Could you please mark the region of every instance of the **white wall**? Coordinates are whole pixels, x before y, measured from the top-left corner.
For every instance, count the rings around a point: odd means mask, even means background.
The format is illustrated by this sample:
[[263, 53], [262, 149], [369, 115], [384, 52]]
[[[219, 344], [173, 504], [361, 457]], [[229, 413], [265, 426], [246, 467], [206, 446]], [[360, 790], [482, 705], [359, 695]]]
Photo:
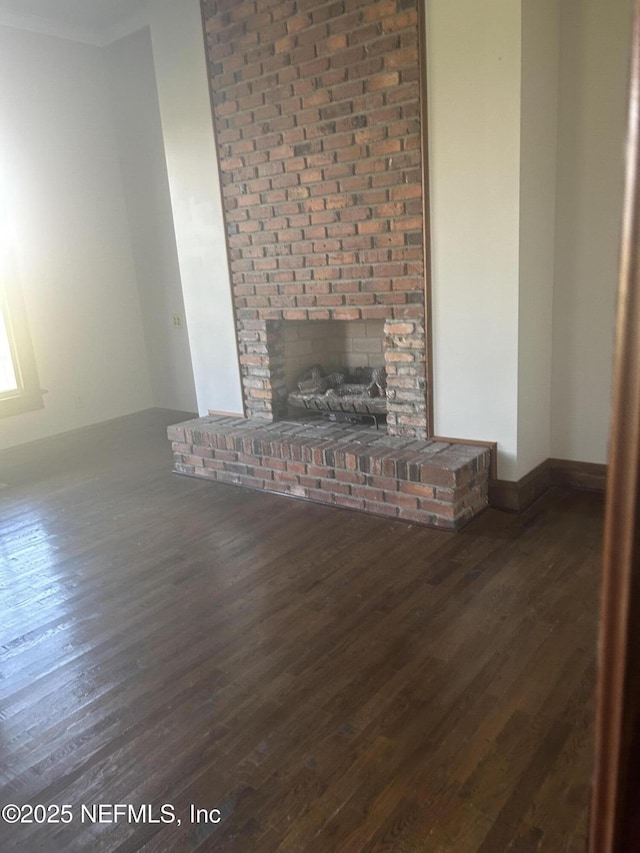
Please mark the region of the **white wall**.
[[11, 222], [18, 273], [24, 295], [42, 388], [47, 389], [44, 409], [0, 420], [0, 447], [7, 447], [150, 407], [152, 396], [124, 198], [104, 78], [104, 67], [99, 49], [41, 35], [0, 27], [0, 178]]
[[[149, 365], [154, 406], [185, 411], [195, 411], [197, 406], [178, 263], [149, 28], [145, 28], [106, 47], [104, 55], [110, 86], [112, 109], [127, 210], [129, 228], [142, 311], [142, 319]], [[182, 326], [176, 328], [173, 319], [176, 314], [182, 319]]]
[[204, 50], [199, 0], [155, 0], [149, 9], [154, 60], [178, 254], [199, 412], [206, 413], [208, 409], [240, 413], [243, 409], [218, 172]]
[[[516, 480], [548, 456], [599, 462], [606, 458], [619, 229], [622, 204], [623, 144], [632, 0], [521, 0], [426, 0], [427, 17], [429, 133], [431, 186], [435, 426], [438, 434], [499, 441], [499, 477]], [[241, 409], [217, 173], [215, 167], [197, 0], [161, 0], [153, 6], [152, 34], [171, 187], [200, 408]], [[230, 367], [225, 374], [219, 372], [220, 359]]]
[[606, 462], [622, 191], [624, 142], [632, 0], [522, 0], [521, 4], [500, 0], [427, 0], [429, 129], [433, 255], [433, 320], [436, 430], [438, 434], [499, 441], [499, 477], [517, 480], [549, 456], [592, 462]]
[[520, 5], [509, 0], [426, 0], [427, 18], [428, 86], [432, 245], [434, 384], [435, 429], [438, 435], [499, 441], [501, 478], [517, 476], [517, 437], [520, 105], [520, 50], [521, 32]]
[[553, 385], [552, 456], [599, 463], [606, 462], [613, 352], [613, 342], [622, 202], [624, 142], [631, 31], [632, 0], [561, 0], [561, 42], [556, 253], [553, 335]]
[[[557, 133], [557, 203], [554, 229], [554, 149], [557, 52], [556, 0], [427, 0], [429, 127], [433, 245], [433, 319], [436, 429], [439, 434], [499, 441], [501, 478], [516, 479], [548, 455], [594, 462], [605, 461], [621, 202], [626, 91], [632, 0], [562, 0], [560, 17], [559, 114]], [[181, 407], [190, 408], [185, 334], [167, 327], [167, 316], [181, 311], [166, 199], [156, 179], [162, 171], [147, 38], [142, 33], [106, 49], [127, 192], [123, 190], [98, 49], [5, 29], [0, 30], [2, 135], [1, 144], [18, 260], [43, 387], [49, 388], [45, 410], [0, 421], [0, 446], [7, 446], [153, 405], [174, 405], [176, 387], [188, 387]], [[198, 0], [155, 0], [150, 9], [154, 65], [198, 408], [240, 412], [242, 407], [220, 195]], [[551, 320], [551, 263], [555, 255], [553, 313]], [[150, 375], [145, 358], [145, 338], [153, 366]]]
[[518, 456], [516, 478], [523, 476], [551, 455], [551, 399], [552, 315], [554, 276], [559, 40], [559, 0], [522, 0], [520, 210], [520, 255], [518, 369]]

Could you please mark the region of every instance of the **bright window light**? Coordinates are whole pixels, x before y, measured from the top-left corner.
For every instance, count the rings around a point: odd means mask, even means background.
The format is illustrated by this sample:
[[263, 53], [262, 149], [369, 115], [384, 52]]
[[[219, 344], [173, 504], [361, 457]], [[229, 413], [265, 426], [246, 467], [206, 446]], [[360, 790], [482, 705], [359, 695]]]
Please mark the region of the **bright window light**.
[[10, 195], [6, 179], [7, 172], [3, 168], [2, 138], [0, 132], [0, 419], [43, 407], [42, 396], [28, 322], [26, 309], [14, 256], [12, 220], [8, 214]]
[[3, 314], [0, 310], [0, 395], [4, 393], [18, 390], [18, 383], [11, 349], [7, 324]]

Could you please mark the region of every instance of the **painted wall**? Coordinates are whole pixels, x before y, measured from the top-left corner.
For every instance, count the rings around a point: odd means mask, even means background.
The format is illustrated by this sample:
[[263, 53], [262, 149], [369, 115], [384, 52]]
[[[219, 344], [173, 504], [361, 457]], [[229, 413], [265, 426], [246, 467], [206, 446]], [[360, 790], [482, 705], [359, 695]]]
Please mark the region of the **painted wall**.
[[199, 4], [198, 0], [156, 0], [150, 7], [151, 35], [178, 254], [199, 413], [206, 413], [208, 409], [242, 413], [242, 401], [222, 212]]
[[[598, 462], [606, 459], [618, 245], [622, 196], [624, 119], [630, 34], [631, 0], [603, 4], [595, 0], [525, 0], [519, 5], [507, 0], [425, 0], [427, 16], [429, 127], [433, 253], [433, 322], [436, 431], [441, 434], [499, 441], [499, 477], [516, 480], [549, 455]], [[154, 54], [159, 75], [167, 151], [177, 220], [183, 226], [184, 268], [193, 267], [191, 294], [185, 282], [185, 297], [196, 312], [211, 300], [211, 289], [194, 283], [206, 278], [189, 220], [201, 223], [221, 266], [215, 298], [222, 310], [218, 327], [231, 326], [215, 173], [204, 200], [193, 187], [201, 165], [211, 162], [208, 105], [201, 90], [205, 76], [196, 0], [181, 5], [182, 15], [176, 20], [176, 0], [163, 0], [154, 7]], [[206, 390], [206, 320], [193, 341], [203, 363], [195, 381], [202, 386], [201, 409], [222, 392], [238, 409], [240, 394], [235, 369]], [[190, 80], [189, 92], [199, 92], [197, 109], [179, 91]], [[179, 130], [181, 123], [200, 141], [198, 150]], [[230, 338], [217, 352], [227, 359], [235, 352]], [[193, 172], [185, 165], [187, 144], [192, 152]], [[184, 51], [190, 43], [189, 74]]]
[[553, 322], [552, 453], [555, 457], [594, 462], [606, 462], [613, 350], [613, 341], [622, 204], [627, 88], [631, 35], [632, 1], [625, 0], [603, 3], [598, 0], [563, 0], [561, 7], [561, 54], [560, 69], [557, 213], [554, 318]]
[[[518, 478], [549, 453], [559, 457], [599, 462], [606, 456], [621, 197], [631, 0], [617, 0], [605, 6], [595, 0], [559, 2], [559, 86], [554, 93], [554, 1], [427, 0], [432, 202], [436, 429], [442, 434], [499, 441], [501, 478]], [[140, 117], [140, 134], [155, 126], [155, 144], [122, 129], [151, 89], [148, 43], [142, 34], [106, 49], [110, 83], [120, 95], [115, 113], [122, 143], [120, 163], [105, 91], [104, 65], [98, 49], [3, 28], [0, 32], [2, 58], [0, 151], [18, 262], [43, 386], [49, 389], [44, 410], [0, 421], [0, 448], [140, 409], [165, 399], [163, 358], [179, 366], [173, 380], [187, 371], [184, 334], [166, 328], [167, 311], [179, 295], [166, 200], [144, 201], [124, 192], [119, 170], [142, 185], [160, 170], [157, 116]], [[153, 56], [198, 407], [241, 412], [241, 398], [198, 0], [156, 0], [151, 9]], [[147, 267], [144, 249], [161, 235], [166, 254]], [[557, 137], [557, 193], [554, 224], [554, 96], [559, 98]], [[145, 217], [146, 202], [156, 207], [158, 232]], [[554, 257], [553, 316], [550, 320], [550, 259]], [[154, 367], [147, 368], [145, 343]], [[147, 141], [153, 153], [144, 164]]]
[[518, 454], [515, 478], [523, 476], [551, 455], [551, 409], [552, 319], [554, 281], [554, 265], [559, 44], [559, 0], [522, 0], [521, 79], [520, 204], [519, 264], [520, 268], [518, 326]]
[[[153, 404], [158, 407], [194, 412], [197, 406], [176, 246], [149, 29], [145, 28], [113, 43], [103, 50], [111, 96], [111, 103], [134, 261], [142, 312], [142, 319], [152, 387]], [[180, 318], [182, 326], [174, 326], [174, 314]]]
[[44, 409], [0, 420], [0, 447], [7, 447], [150, 407], [152, 394], [121, 178], [104, 78], [104, 67], [99, 49], [37, 34], [0, 27], [0, 115], [0, 179], [11, 224], [17, 271], [24, 295], [42, 387], [47, 389]]
[[625, 122], [632, 0], [603, 4], [597, 0], [522, 0], [521, 4], [490, 0], [448, 3], [443, 0], [426, 0], [432, 198], [435, 406], [437, 433], [499, 441], [499, 477], [516, 480], [549, 456], [594, 462], [606, 462], [622, 192]]
[[437, 434], [466, 438], [496, 440], [500, 445], [500, 476], [508, 479], [517, 475], [517, 431], [519, 230], [520, 90], [521, 25], [520, 4], [507, 0], [458, 0], [427, 0], [428, 95], [432, 236], [434, 387], [435, 426]]

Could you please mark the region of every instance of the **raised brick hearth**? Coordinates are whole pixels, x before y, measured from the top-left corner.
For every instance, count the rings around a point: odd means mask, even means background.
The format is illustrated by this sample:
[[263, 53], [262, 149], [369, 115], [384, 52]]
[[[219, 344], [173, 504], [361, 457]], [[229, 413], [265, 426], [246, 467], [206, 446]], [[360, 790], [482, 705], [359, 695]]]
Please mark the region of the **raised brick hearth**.
[[319, 421], [305, 424], [283, 421], [270, 423], [210, 415], [169, 427], [169, 436], [173, 443], [174, 471], [220, 482], [280, 493], [323, 503], [450, 529], [458, 529], [487, 505], [487, 486], [490, 458], [489, 449], [466, 445], [397, 438], [373, 429], [353, 429]]

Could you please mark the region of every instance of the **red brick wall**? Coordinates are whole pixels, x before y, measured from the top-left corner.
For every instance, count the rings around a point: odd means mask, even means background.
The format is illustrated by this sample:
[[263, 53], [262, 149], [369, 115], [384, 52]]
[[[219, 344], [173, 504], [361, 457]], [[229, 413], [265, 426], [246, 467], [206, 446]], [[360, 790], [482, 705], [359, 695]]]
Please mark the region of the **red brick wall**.
[[[415, 0], [202, 0], [215, 123], [216, 127], [245, 396], [249, 414], [272, 418], [282, 407], [282, 382], [270, 376], [266, 323], [286, 319], [382, 319], [388, 322], [410, 320], [417, 338], [406, 347], [414, 362], [415, 383], [408, 379], [411, 371], [402, 359], [389, 361], [404, 378], [390, 399], [390, 430], [418, 436], [426, 431], [425, 381], [423, 215], [417, 10]], [[402, 389], [410, 384], [411, 400]]]

